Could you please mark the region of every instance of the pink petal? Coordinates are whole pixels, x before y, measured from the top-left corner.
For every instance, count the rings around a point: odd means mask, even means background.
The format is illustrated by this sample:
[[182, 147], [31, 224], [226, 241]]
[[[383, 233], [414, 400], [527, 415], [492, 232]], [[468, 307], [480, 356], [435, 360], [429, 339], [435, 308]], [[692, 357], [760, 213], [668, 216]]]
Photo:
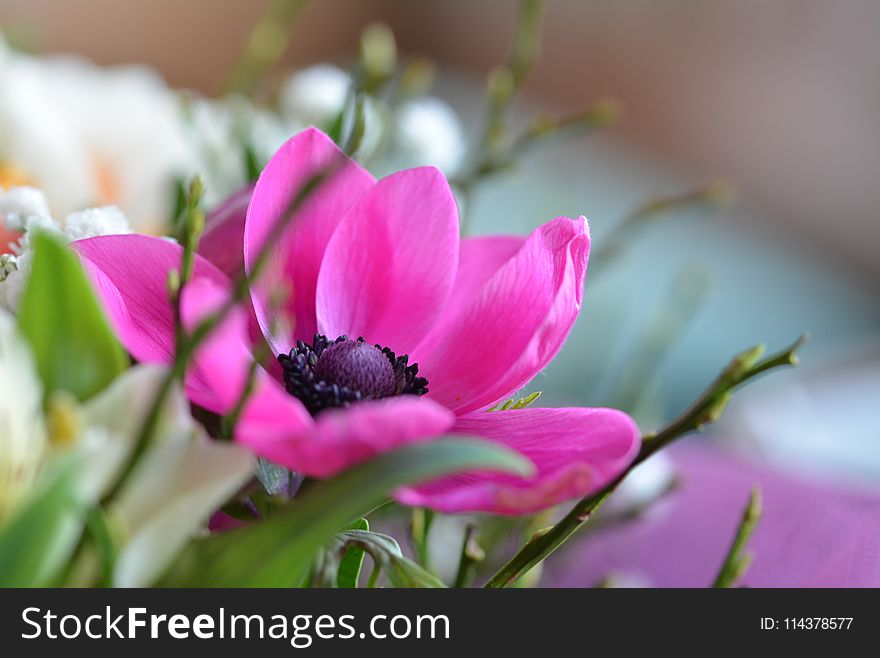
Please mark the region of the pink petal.
[[330, 337], [346, 334], [352, 337], [363, 336], [370, 342], [382, 344], [399, 353], [407, 353], [418, 344], [435, 321], [451, 293], [459, 258], [459, 228], [457, 207], [451, 191], [442, 173], [434, 168], [426, 167], [399, 172], [384, 179], [363, 195], [348, 212], [328, 244], [318, 279], [317, 300], [319, 331]]
[[478, 412], [459, 418], [453, 429], [457, 434], [477, 436], [503, 444], [528, 457], [538, 469], [533, 477], [525, 478], [496, 473], [470, 473], [444, 477], [423, 485], [400, 489], [394, 496], [403, 504], [428, 507], [445, 513], [482, 512], [509, 515], [532, 513], [598, 491], [622, 472], [633, 460], [639, 448], [639, 431], [632, 418], [617, 410], [597, 408], [538, 409]]
[[[216, 413], [225, 414], [232, 410], [244, 390], [253, 358], [245, 340], [246, 317], [242, 309], [236, 308], [229, 313], [224, 321], [209, 334], [195, 351], [191, 368], [187, 375], [186, 387], [189, 397], [198, 404]], [[221, 288], [206, 279], [197, 279], [190, 282], [184, 290], [181, 306], [182, 322], [187, 331], [193, 331], [203, 320], [216, 311], [225, 303], [229, 294], [228, 288]]]
[[241, 527], [247, 524], [247, 522], [231, 516], [222, 511], [216, 511], [210, 518], [208, 522], [208, 530], [212, 533], [218, 533], [230, 531]]
[[[240, 400], [248, 380], [249, 373], [254, 357], [250, 350], [247, 335], [247, 316], [243, 309], [237, 308], [232, 311], [196, 350], [191, 371], [187, 375], [187, 392], [193, 401], [216, 413], [228, 414]], [[237, 426], [236, 438], [258, 432], [268, 435], [296, 432], [313, 426], [313, 421], [303, 405], [284, 390], [279, 381], [262, 368], [258, 368], [253, 389], [241, 413]], [[190, 332], [203, 320], [222, 306], [228, 298], [228, 291], [204, 279], [192, 281], [185, 289], [181, 310], [184, 325]]]
[[199, 243], [198, 252], [210, 262], [232, 279], [242, 272], [244, 267], [243, 242], [247, 209], [253, 192], [253, 186], [249, 185], [230, 197], [206, 217], [206, 228]]
[[504, 236], [481, 236], [462, 239], [460, 245], [460, 262], [452, 294], [443, 311], [443, 317], [450, 317], [466, 311], [488, 280], [508, 261], [520, 251], [526, 241], [526, 237], [522, 236], [502, 235]]
[[454, 417], [449, 411], [427, 399], [409, 395], [379, 400], [360, 402], [347, 408], [327, 410], [318, 415], [312, 431], [292, 431], [282, 438], [277, 432], [270, 434], [255, 427], [246, 429], [237, 439], [249, 446], [255, 453], [298, 472], [318, 478], [329, 477], [351, 466], [403, 445], [430, 440], [447, 431], [454, 422]]
[[[182, 250], [179, 245], [163, 239], [137, 235], [120, 235], [93, 238], [73, 243], [91, 277], [121, 341], [138, 361], [172, 363], [174, 351], [174, 323], [165, 283], [170, 269], [179, 267]], [[198, 405], [216, 413], [228, 413], [240, 398], [252, 360], [247, 334], [247, 314], [238, 308], [205, 341], [196, 352], [193, 365], [187, 374], [186, 388], [189, 398]], [[257, 375], [255, 388], [243, 410], [238, 425], [240, 432], [249, 436], [259, 432], [284, 436], [312, 429], [313, 421], [299, 401], [288, 394], [273, 376], [260, 369]], [[190, 330], [223, 303], [229, 293], [229, 281], [221, 272], [201, 257], [197, 257], [193, 280], [185, 288], [181, 307], [184, 324]]]
[[[95, 237], [74, 242], [72, 246], [79, 254], [94, 283], [116, 333], [126, 348], [138, 361], [168, 363], [173, 360], [174, 346], [174, 322], [166, 285], [168, 272], [181, 266], [182, 247], [164, 239], [135, 234]], [[225, 275], [204, 259], [197, 256], [193, 278], [205, 278], [221, 288], [228, 288], [229, 282]]]
[[[285, 143], [272, 158], [256, 183], [247, 215], [244, 240], [244, 258], [248, 269], [252, 268], [265, 242], [290, 205], [316, 175], [331, 169], [333, 173], [314, 190], [296, 215], [282, 237], [273, 247], [266, 269], [252, 292], [254, 307], [259, 325], [275, 354], [288, 351], [298, 337], [310, 342], [317, 328], [315, 304], [316, 281], [327, 243], [350, 204], [362, 193], [376, 184], [371, 175], [344, 155], [326, 135], [313, 127], [298, 134]], [[295, 327], [292, 332], [279, 330], [281, 335], [272, 335], [273, 313], [269, 306], [270, 293], [274, 290], [287, 291], [290, 296], [282, 311], [294, 321]]]
[[[431, 332], [411, 355], [411, 360], [420, 363], [420, 374], [428, 379], [429, 396], [459, 414], [486, 407], [520, 389], [551, 361], [562, 346], [580, 310], [590, 244], [589, 232], [584, 217], [575, 220], [560, 217], [538, 228], [522, 243], [522, 247], [510, 258], [515, 243], [488, 241], [469, 244], [466, 251], [467, 259], [456, 283], [456, 295]], [[501, 265], [490, 277], [489, 270], [497, 263]], [[486, 261], [481, 265], [474, 265], [483, 254]]]

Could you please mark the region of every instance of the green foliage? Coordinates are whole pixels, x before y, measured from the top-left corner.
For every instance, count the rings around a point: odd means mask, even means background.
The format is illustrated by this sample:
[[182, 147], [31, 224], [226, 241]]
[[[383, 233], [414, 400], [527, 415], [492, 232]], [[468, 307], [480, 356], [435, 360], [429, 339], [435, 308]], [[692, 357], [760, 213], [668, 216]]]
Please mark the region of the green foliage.
[[[301, 586], [320, 549], [333, 539], [335, 534], [383, 502], [389, 493], [400, 486], [420, 482], [449, 472], [490, 469], [526, 474], [532, 468], [522, 457], [496, 444], [464, 439], [453, 439], [409, 446], [386, 454], [349, 470], [334, 478], [319, 483], [293, 500], [289, 506], [261, 522], [223, 534], [197, 540], [191, 544], [160, 584], [167, 586], [270, 587]], [[405, 564], [404, 571], [415, 577]]]
[[[398, 588], [444, 588], [445, 584], [425, 569], [403, 555], [399, 545], [392, 537], [378, 533], [370, 532], [365, 528], [353, 527], [336, 534], [318, 555], [311, 582], [312, 586], [322, 586], [357, 587], [359, 574], [365, 553], [369, 554], [374, 565], [371, 587], [380, 571], [384, 571], [392, 586]], [[351, 565], [354, 559], [357, 555], [357, 577], [352, 579]], [[346, 560], [352, 560], [351, 564], [347, 565]]]
[[18, 318], [20, 328], [30, 343], [47, 396], [57, 390], [66, 390], [82, 401], [87, 399], [104, 388], [129, 365], [126, 354], [113, 333], [76, 255], [55, 238], [45, 233], [36, 235], [33, 268], [20, 308]]
[[[357, 588], [365, 555], [363, 548], [356, 546], [349, 546], [346, 549], [340, 561], [336, 578], [337, 586], [341, 588]], [[351, 525], [351, 530], [365, 531], [369, 531], [369, 523], [366, 518], [362, 518]]]
[[44, 488], [33, 498], [31, 503], [20, 510], [14, 518], [0, 529], [0, 587], [43, 587], [52, 585], [64, 566], [69, 560], [81, 533], [84, 504], [76, 486], [78, 464], [73, 460], [64, 460], [50, 477], [46, 478]]

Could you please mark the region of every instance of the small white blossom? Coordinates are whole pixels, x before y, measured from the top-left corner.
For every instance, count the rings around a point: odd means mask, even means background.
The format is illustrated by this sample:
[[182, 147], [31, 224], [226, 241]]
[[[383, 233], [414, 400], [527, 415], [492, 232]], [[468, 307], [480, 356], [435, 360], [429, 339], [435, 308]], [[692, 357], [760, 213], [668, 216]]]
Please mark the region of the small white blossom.
[[302, 127], [312, 124], [319, 126], [325, 126], [334, 120], [345, 104], [352, 83], [350, 75], [338, 67], [328, 64], [318, 64], [299, 71], [288, 77], [282, 84], [279, 91], [279, 101], [282, 112], [289, 118], [302, 123]]
[[13, 231], [23, 231], [28, 220], [34, 218], [51, 220], [48, 203], [45, 195], [42, 191], [32, 187], [20, 186], [5, 190], [0, 187], [0, 216], [4, 220], [6, 228]]
[[6, 259], [6, 264], [4, 268], [6, 274], [0, 278], [0, 310], [15, 311], [18, 307], [27, 281], [30, 273], [32, 260], [32, 251], [28, 248], [19, 255]]
[[69, 214], [64, 223], [63, 231], [68, 241], [72, 242], [76, 240], [106, 235], [127, 234], [132, 232], [128, 219], [122, 211], [116, 206], [106, 206], [97, 208], [91, 208]]
[[406, 166], [413, 166], [430, 164], [438, 167], [448, 174], [454, 173], [460, 166], [466, 153], [466, 147], [462, 127], [457, 116], [451, 107], [440, 99], [433, 97], [423, 97], [404, 102], [395, 114], [395, 145]]
[[41, 193], [33, 188], [19, 187], [0, 192], [0, 209], [13, 213], [17, 219], [9, 228], [23, 233], [11, 247], [13, 253], [0, 256], [0, 308], [15, 312], [18, 307], [30, 274], [33, 257], [32, 244], [33, 236], [38, 232], [50, 232], [66, 242], [105, 235], [124, 234], [133, 232], [128, 219], [119, 208], [112, 206], [85, 209], [68, 215], [62, 225], [53, 219]]

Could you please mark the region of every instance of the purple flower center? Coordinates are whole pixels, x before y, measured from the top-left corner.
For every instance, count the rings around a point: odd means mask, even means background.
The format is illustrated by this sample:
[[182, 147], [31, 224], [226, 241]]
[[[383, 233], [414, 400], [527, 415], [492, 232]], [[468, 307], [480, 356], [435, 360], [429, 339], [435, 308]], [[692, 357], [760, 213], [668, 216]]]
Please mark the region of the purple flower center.
[[418, 364], [408, 365], [408, 355], [397, 356], [389, 348], [366, 343], [364, 339], [351, 340], [345, 335], [331, 341], [322, 335], [316, 334], [311, 345], [301, 340], [287, 355], [279, 355], [278, 360], [282, 367], [285, 387], [288, 392], [302, 401], [311, 414], [315, 415], [327, 408], [348, 406], [354, 402], [408, 394], [421, 395], [427, 393], [427, 379], [417, 376]]

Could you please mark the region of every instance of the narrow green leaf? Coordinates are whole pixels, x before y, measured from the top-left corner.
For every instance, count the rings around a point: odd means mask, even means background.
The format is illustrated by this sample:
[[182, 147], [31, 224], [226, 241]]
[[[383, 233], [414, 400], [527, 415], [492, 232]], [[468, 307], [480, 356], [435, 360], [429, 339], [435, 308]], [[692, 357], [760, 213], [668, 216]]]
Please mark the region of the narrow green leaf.
[[[357, 588], [365, 554], [364, 549], [354, 546], [348, 548], [340, 563], [337, 576], [337, 586], [341, 588]], [[369, 531], [369, 523], [366, 518], [362, 518], [351, 524], [350, 529], [365, 531]]]
[[336, 536], [345, 544], [351, 546], [360, 546], [386, 574], [392, 586], [396, 588], [446, 588], [445, 584], [434, 575], [403, 555], [399, 545], [395, 539], [387, 535], [361, 530], [347, 530]]
[[318, 483], [307, 492], [293, 500], [289, 507], [262, 522], [244, 528], [198, 540], [191, 544], [160, 584], [167, 586], [262, 587], [290, 587], [302, 584], [317, 552], [340, 530], [384, 501], [390, 492], [403, 485], [421, 482], [446, 473], [468, 470], [494, 470], [528, 474], [532, 466], [519, 455], [497, 444], [481, 441], [456, 438], [409, 446], [386, 454], [349, 470], [333, 479]]
[[48, 395], [57, 390], [66, 390], [81, 400], [87, 399], [104, 388], [128, 366], [126, 354], [114, 335], [77, 257], [61, 242], [45, 233], [36, 235], [33, 268], [19, 311], [19, 326], [33, 348], [38, 370]]

